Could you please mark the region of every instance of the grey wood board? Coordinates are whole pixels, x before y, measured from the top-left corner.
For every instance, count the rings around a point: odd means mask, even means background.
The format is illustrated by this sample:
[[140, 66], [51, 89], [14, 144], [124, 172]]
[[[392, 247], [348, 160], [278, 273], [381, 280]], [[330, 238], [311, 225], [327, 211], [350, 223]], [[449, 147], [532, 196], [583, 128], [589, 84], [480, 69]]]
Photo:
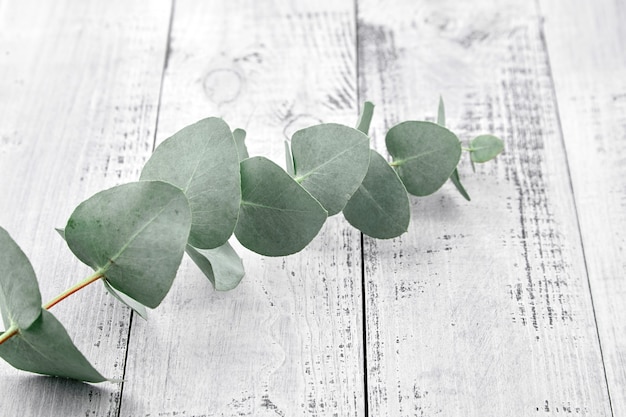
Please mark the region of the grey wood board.
[[541, 1], [540, 6], [545, 19], [544, 29], [561, 120], [563, 139], [570, 164], [571, 178], [579, 216], [591, 289], [614, 416], [626, 415], [626, 262], [623, 257], [626, 246], [626, 135], [626, 30], [623, 23], [626, 19], [626, 9], [623, 3], [614, 1], [574, 2], [567, 5], [557, 2]]
[[[0, 195], [0, 224], [8, 230], [30, 257], [38, 277], [45, 302], [88, 275], [90, 270], [73, 257], [53, 228], [63, 227], [73, 208], [81, 201], [97, 191], [138, 177], [138, 171], [152, 149], [170, 8], [169, 2], [159, 1], [146, 8], [141, 1], [85, 2], [68, 1], [56, 2], [19, 1], [1, 3], [0, 8], [0, 115]], [[3, 362], [0, 366], [0, 389], [3, 397], [1, 414], [9, 416], [73, 415], [116, 415], [121, 391], [120, 384], [89, 385], [67, 380], [35, 376], [15, 370]], [[129, 312], [97, 284], [53, 308], [52, 312], [62, 321], [77, 345], [105, 376], [122, 379], [129, 327]]]
[[539, 16], [532, 3], [514, 0], [503, 2], [404, 2], [402, 6], [382, 8], [376, 1], [360, 1], [358, 23], [360, 98], [379, 104], [372, 131], [378, 148], [383, 149], [385, 130], [405, 119], [435, 119], [439, 93], [446, 102], [448, 124], [464, 140], [491, 131], [505, 140], [505, 153], [490, 165], [478, 166], [475, 175], [466, 161], [461, 164], [460, 175], [474, 201], [466, 203], [450, 184], [431, 197], [413, 200], [411, 228], [406, 235], [391, 241], [365, 240], [366, 340], [369, 413], [378, 416], [444, 415], [449, 416], [529, 416], [568, 413], [593, 416], [611, 415], [565, 154], [560, 137], [558, 118]]
[[[173, 288], [161, 306], [152, 312], [148, 321], [133, 320], [121, 416], [225, 415], [284, 416], [324, 415], [363, 416], [364, 412], [360, 235], [340, 217], [334, 217], [305, 251], [287, 258], [264, 258], [245, 250], [233, 242], [243, 258], [247, 274], [238, 288], [228, 293], [217, 293], [191, 262], [185, 261]], [[357, 117], [356, 90], [356, 47], [353, 3], [348, 1], [298, 2], [259, 5], [252, 1], [188, 1], [175, 4], [158, 126], [158, 141], [163, 140], [185, 125], [209, 116], [223, 117], [233, 129], [240, 126], [248, 131], [247, 144], [251, 155], [262, 155], [284, 165], [283, 141], [298, 129], [323, 120], [354, 125]]]
[[218, 294], [190, 261], [185, 261], [170, 295], [144, 322], [95, 285], [53, 309], [83, 352], [107, 376], [126, 379], [125, 385], [91, 384], [34, 376], [0, 365], [2, 415], [174, 416], [263, 415], [450, 416], [622, 415], [626, 413], [624, 242], [624, 103], [626, 98], [624, 8], [619, 2], [471, 2], [294, 2], [260, 3], [246, 0], [213, 2], [189, 1], [172, 2], [0, 2], [0, 205], [0, 220], [32, 259], [46, 301], [90, 273], [71, 254], [52, 228], [62, 227], [75, 205], [99, 190], [135, 179], [152, 150], [158, 118], [158, 141], [204, 116], [223, 116], [232, 128], [246, 128], [251, 155], [264, 155], [283, 165], [283, 141], [298, 129], [321, 121], [354, 124], [360, 102], [371, 99], [377, 105], [372, 128], [374, 144], [384, 155], [384, 131], [403, 119], [435, 119], [439, 93], [446, 102], [448, 125], [465, 140], [489, 131], [505, 139], [505, 155], [472, 173], [466, 156], [459, 173], [474, 201], [466, 203], [450, 183], [434, 196], [413, 200], [411, 231], [389, 242], [366, 239], [362, 255], [359, 235], [339, 216], [332, 218], [309, 249], [288, 258], [263, 258], [238, 247], [248, 273], [239, 289]]

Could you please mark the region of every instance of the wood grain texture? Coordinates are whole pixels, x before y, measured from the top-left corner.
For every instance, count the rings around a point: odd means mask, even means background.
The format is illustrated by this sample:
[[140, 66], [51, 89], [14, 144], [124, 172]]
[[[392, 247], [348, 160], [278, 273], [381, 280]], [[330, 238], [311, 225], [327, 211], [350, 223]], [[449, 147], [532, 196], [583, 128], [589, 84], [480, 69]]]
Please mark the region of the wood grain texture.
[[[53, 227], [63, 227], [74, 206], [91, 194], [124, 181], [136, 179], [140, 167], [151, 152], [165, 50], [170, 7], [167, 1], [152, 2], [149, 8], [138, 1], [86, 2], [68, 1], [52, 2], [21, 1], [0, 3], [0, 115], [0, 224], [8, 230], [30, 257], [40, 282], [44, 302], [89, 274], [89, 270], [73, 257]], [[89, 385], [71, 381], [30, 375], [13, 369], [3, 362], [0, 366], [0, 391], [3, 399], [0, 414], [8, 416], [75, 415], [116, 416], [121, 391], [118, 384]], [[129, 311], [94, 285], [54, 308], [53, 312], [64, 324], [77, 345], [105, 376], [122, 379], [128, 332]]]
[[399, 120], [435, 118], [439, 93], [446, 102], [448, 126], [465, 140], [490, 131], [505, 139], [505, 153], [473, 174], [466, 155], [459, 174], [474, 201], [467, 203], [449, 183], [433, 197], [412, 200], [413, 219], [409, 233], [390, 241], [364, 240], [339, 215], [331, 219], [310, 247], [287, 258], [263, 258], [237, 246], [248, 273], [238, 289], [218, 294], [191, 262], [185, 260], [170, 295], [144, 322], [95, 285], [53, 309], [81, 350], [106, 376], [126, 379], [124, 385], [94, 385], [30, 375], [0, 364], [1, 415], [16, 416], [361, 416], [626, 416], [625, 204], [626, 78], [626, 7], [616, 0], [562, 2], [509, 0], [453, 1], [224, 1], [72, 1], [0, 1], [0, 221], [32, 259], [46, 301], [90, 273], [70, 253], [53, 228], [62, 227], [76, 204], [98, 191], [136, 178], [155, 145], [182, 127], [207, 116], [223, 116], [232, 128], [246, 128], [250, 155], [264, 155], [283, 165], [283, 141], [300, 128], [324, 121], [355, 125], [359, 101], [370, 100], [377, 105], [372, 128], [375, 147], [384, 153], [384, 133]]
[[557, 2], [541, 1], [540, 6], [545, 19], [544, 28], [561, 120], [563, 137], [569, 160], [574, 194], [576, 199], [588, 270], [614, 416], [626, 415], [626, 264], [624, 254], [626, 247], [626, 29], [623, 24], [626, 19], [626, 4], [618, 1], [574, 2], [567, 5]]
[[[315, 241], [300, 254], [284, 258], [264, 258], [239, 248], [247, 273], [238, 289], [223, 294], [213, 291], [207, 279], [189, 262], [185, 261], [171, 292], [147, 322], [134, 319], [133, 324], [121, 416], [225, 416], [238, 415], [261, 416], [362, 416], [364, 412], [362, 341], [360, 236], [339, 217], [331, 218]], [[348, 1], [327, 1], [312, 3], [279, 1], [269, 3], [240, 0], [212, 2], [196, 1], [177, 1], [173, 17], [169, 58], [165, 75], [157, 135], [161, 141], [187, 124], [208, 116], [222, 116], [232, 128], [241, 127], [248, 131], [247, 143], [251, 155], [265, 155], [283, 166], [283, 140], [296, 130], [322, 120], [353, 124], [357, 121], [354, 5]]]
[[484, 132], [492, 132], [505, 139], [505, 153], [494, 163], [478, 167], [475, 175], [464, 161], [459, 174], [474, 201], [466, 203], [449, 183], [437, 195], [413, 201], [411, 230], [405, 235], [392, 241], [366, 240], [365, 248], [368, 395], [370, 416], [547, 416], [566, 414], [593, 416], [611, 415], [564, 150], [562, 145], [546, 51], [541, 36], [540, 20], [533, 5], [523, 1], [439, 2], [407, 2], [392, 8], [371, 0], [360, 2], [358, 20], [360, 97], [379, 104], [374, 123], [374, 136], [379, 150], [383, 148], [385, 130], [401, 120], [435, 118], [439, 93], [446, 101], [448, 125], [465, 140]]

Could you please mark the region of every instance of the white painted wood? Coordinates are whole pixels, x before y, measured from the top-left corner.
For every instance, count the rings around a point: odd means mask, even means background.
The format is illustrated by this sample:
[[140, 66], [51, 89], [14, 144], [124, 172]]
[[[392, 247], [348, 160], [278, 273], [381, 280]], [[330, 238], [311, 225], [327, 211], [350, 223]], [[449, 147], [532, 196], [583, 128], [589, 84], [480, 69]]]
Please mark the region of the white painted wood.
[[506, 151], [495, 163], [477, 167], [476, 175], [464, 161], [459, 172], [474, 201], [466, 203], [449, 183], [437, 195], [413, 201], [413, 220], [408, 234], [393, 241], [366, 240], [365, 246], [368, 395], [370, 416], [534, 416], [570, 414], [590, 416], [611, 416], [564, 149], [562, 145], [547, 55], [541, 36], [540, 19], [532, 3], [521, 1], [436, 2], [416, 1], [393, 7], [371, 0], [359, 2], [360, 97], [379, 104], [374, 126], [376, 145], [383, 149], [385, 129], [402, 120], [435, 118], [439, 93], [446, 99], [448, 125], [465, 140], [488, 131], [505, 138]]
[[623, 23], [626, 19], [626, 9], [621, 1], [572, 2], [567, 5], [557, 2], [543, 2], [539, 3], [545, 18], [545, 34], [561, 121], [564, 141], [570, 163], [572, 181], [579, 216], [596, 315], [614, 416], [626, 415], [626, 264], [624, 254], [626, 247], [626, 125], [626, 29]]
[[[241, 249], [247, 275], [237, 290], [218, 294], [190, 261], [185, 261], [172, 290], [159, 308], [151, 312], [149, 321], [133, 320], [121, 416], [237, 416], [364, 416], [360, 235], [349, 227], [341, 217], [332, 218], [315, 241], [305, 251], [287, 258], [265, 258]], [[247, 129], [250, 155], [265, 155], [282, 165], [285, 134], [322, 120], [354, 124], [357, 118], [354, 13], [352, 1], [292, 2], [228, 1], [184, 1], [176, 2], [158, 126], [158, 140], [162, 140], [184, 126], [207, 116], [222, 116], [232, 126]]]
[[[275, 415], [364, 416], [366, 401], [371, 416], [521, 416], [554, 415], [619, 416], [626, 413], [624, 242], [624, 104], [626, 100], [624, 9], [619, 2], [540, 3], [540, 8], [519, 0], [467, 2], [359, 2], [358, 60], [354, 4], [346, 1], [205, 2], [177, 1], [157, 133], [160, 141], [187, 124], [212, 114], [248, 130], [250, 154], [263, 154], [282, 164], [283, 139], [299, 128], [322, 120], [354, 124], [359, 100], [370, 99], [377, 105], [373, 128], [376, 147], [384, 151], [384, 131], [400, 120], [434, 118], [439, 93], [446, 99], [448, 125], [464, 138], [491, 131], [506, 139], [506, 154], [473, 173], [466, 161], [459, 172], [474, 201], [466, 203], [449, 184], [435, 196], [413, 200], [413, 221], [409, 233], [393, 241], [365, 240], [365, 265], [361, 265], [360, 238], [340, 217], [333, 218], [310, 247], [293, 257], [271, 259], [240, 249], [249, 275], [233, 292], [217, 293], [189, 261], [184, 263], [171, 294], [146, 322], [134, 317], [125, 373], [129, 312], [94, 285], [53, 309], [84, 353], [106, 376], [127, 378], [125, 385], [92, 385], [29, 375], [0, 364], [1, 415], [185, 416]], [[46, 301], [90, 272], [74, 259], [52, 228], [63, 225], [75, 205], [100, 189], [135, 179], [152, 149], [169, 28], [170, 2], [0, 2], [0, 221], [32, 259]], [[368, 399], [364, 390], [361, 267], [366, 269]], [[591, 288], [590, 293], [575, 208], [578, 212]]]
[[[151, 2], [149, 8], [142, 1], [66, 1], [44, 2], [21, 0], [0, 3], [0, 169], [0, 224], [8, 230], [30, 257], [38, 276], [45, 302], [89, 274], [89, 270], [73, 257], [53, 227], [62, 227], [76, 205], [95, 192], [122, 182], [136, 179], [140, 167], [152, 148], [170, 9], [168, 1]], [[97, 386], [70, 381], [36, 376], [15, 370], [2, 361], [0, 369], [1, 416], [78, 416], [116, 416], [121, 385], [104, 383]], [[94, 284], [51, 310], [65, 325], [77, 345], [105, 376], [122, 378], [127, 343], [129, 312]]]

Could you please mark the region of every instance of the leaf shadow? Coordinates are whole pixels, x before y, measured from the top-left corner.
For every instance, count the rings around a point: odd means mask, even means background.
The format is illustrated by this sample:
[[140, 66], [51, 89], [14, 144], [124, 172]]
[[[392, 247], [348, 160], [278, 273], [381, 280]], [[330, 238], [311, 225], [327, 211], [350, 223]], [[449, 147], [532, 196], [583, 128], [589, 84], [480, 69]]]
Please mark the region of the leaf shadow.
[[109, 401], [118, 402], [119, 394], [121, 385], [106, 383], [96, 385], [75, 380], [48, 376], [28, 374], [24, 375], [6, 376], [2, 379], [5, 384], [12, 386], [13, 392], [24, 393], [40, 393], [36, 395], [25, 395], [15, 399], [23, 406], [30, 409], [68, 410], [68, 404], [72, 404], [71, 408], [78, 410], [83, 410], [87, 408], [94, 410], [109, 407]]
[[426, 220], [438, 223], [448, 223], [453, 221], [462, 217], [463, 213], [463, 209], [462, 205], [467, 203], [457, 196], [457, 191], [446, 187], [429, 196], [422, 197], [410, 196], [410, 201], [411, 217], [412, 221]]

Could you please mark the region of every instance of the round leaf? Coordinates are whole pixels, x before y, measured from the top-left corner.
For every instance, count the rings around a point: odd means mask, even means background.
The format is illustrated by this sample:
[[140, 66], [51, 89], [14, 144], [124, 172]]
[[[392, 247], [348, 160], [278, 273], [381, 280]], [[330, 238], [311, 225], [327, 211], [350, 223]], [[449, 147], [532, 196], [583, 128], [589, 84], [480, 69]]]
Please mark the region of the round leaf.
[[100, 192], [79, 205], [71, 216], [65, 229], [65, 236], [69, 247], [79, 259], [96, 270], [102, 272], [111, 286], [152, 309], [159, 304], [170, 288], [181, 260], [190, 230], [191, 215], [187, 199], [180, 189], [161, 181], [142, 181], [122, 185]]
[[476, 163], [484, 163], [496, 157], [504, 148], [503, 140], [491, 135], [482, 135], [475, 138], [470, 141], [470, 156], [472, 161]]
[[[240, 182], [238, 149], [229, 127], [224, 121], [218, 118], [207, 118], [184, 128], [160, 144], [145, 165], [141, 175], [141, 180], [158, 180], [168, 182], [182, 189], [189, 200], [192, 214], [192, 224], [189, 241], [192, 246], [203, 248], [213, 248], [223, 245], [232, 234], [237, 220], [240, 200]], [[237, 135], [243, 147], [243, 136], [238, 131]]]
[[406, 232], [410, 221], [410, 205], [406, 190], [404, 186], [394, 171], [383, 157], [375, 151], [371, 150], [369, 169], [362, 183], [344, 208], [343, 213], [349, 223], [367, 235], [375, 238], [384, 239], [396, 237]]
[[328, 214], [318, 201], [314, 198], [280, 167], [268, 159], [261, 157], [254, 157], [241, 162], [242, 198], [239, 220], [235, 232], [236, 237], [248, 249], [266, 256], [285, 256], [302, 250], [318, 233]]
[[35, 273], [27, 257], [17, 244], [4, 229], [0, 227], [0, 308], [6, 329], [14, 323], [20, 329], [27, 328], [40, 316], [42, 301]]
[[[147, 320], [147, 312], [145, 306], [129, 297], [121, 292], [114, 289], [106, 280], [102, 280], [103, 283], [106, 289], [110, 294], [121, 302], [129, 307], [133, 310], [143, 318]], [[61, 237], [65, 240], [65, 230], [58, 228], [54, 229], [58, 232]]]
[[418, 196], [425, 196], [433, 193], [441, 187], [451, 176], [459, 161], [461, 154], [461, 144], [457, 137], [447, 129], [431, 122], [408, 121], [399, 124], [390, 129], [386, 137], [386, 145], [394, 160], [392, 165], [396, 167], [397, 172], [409, 193]]
[[293, 136], [291, 144], [295, 169], [295, 179], [309, 192], [313, 195], [328, 212], [329, 216], [340, 212], [361, 183], [367, 171], [369, 162], [369, 138], [363, 133], [355, 129], [340, 124], [322, 124], [299, 130]]
[[197, 249], [187, 245], [186, 252], [211, 282], [217, 291], [227, 291], [233, 289], [239, 284], [245, 273], [242, 261], [230, 244], [227, 243], [220, 247], [213, 249]]
[[107, 381], [88, 361], [73, 343], [62, 324], [50, 313], [46, 310], [41, 310], [41, 315], [29, 328], [20, 330], [20, 332], [0, 345], [0, 356], [15, 368], [34, 373], [69, 378], [95, 383]]

